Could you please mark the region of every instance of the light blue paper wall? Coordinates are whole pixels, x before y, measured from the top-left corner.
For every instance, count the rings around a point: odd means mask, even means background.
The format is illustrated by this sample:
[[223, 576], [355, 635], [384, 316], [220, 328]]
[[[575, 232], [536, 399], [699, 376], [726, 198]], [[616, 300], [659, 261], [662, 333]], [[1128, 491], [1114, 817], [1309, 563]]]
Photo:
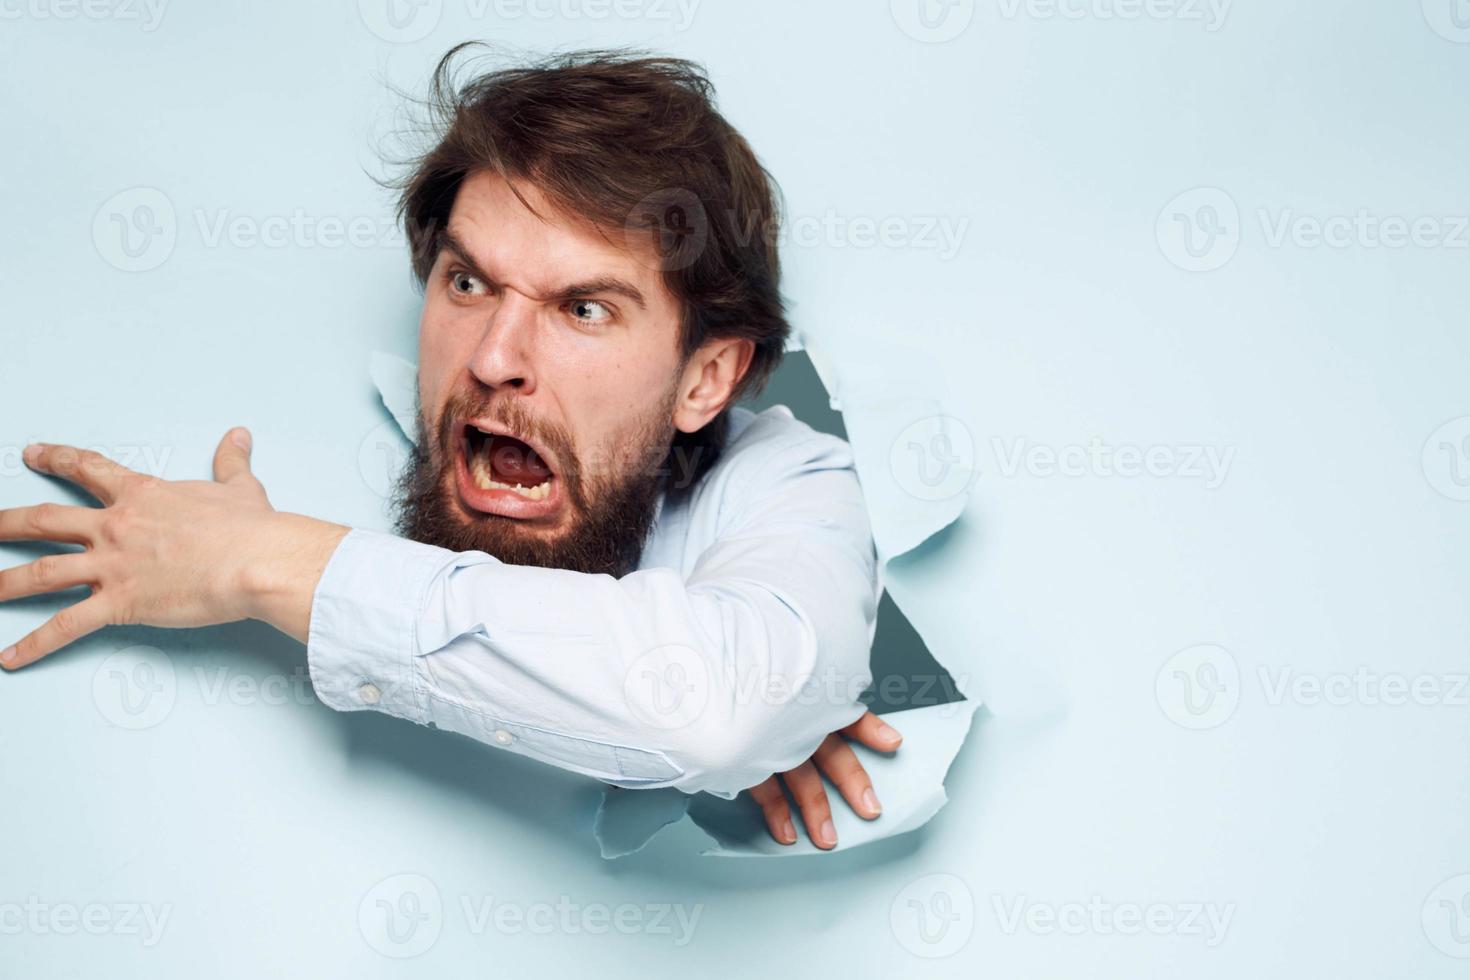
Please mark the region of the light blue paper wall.
[[[890, 565], [888, 583], [939, 657], [991, 710], [945, 782], [951, 803], [922, 831], [846, 854], [782, 862], [687, 862], [687, 823], [616, 864], [600, 861], [591, 832], [597, 789], [520, 760], [384, 718], [337, 715], [306, 701], [299, 648], [261, 628], [109, 632], [0, 684], [0, 798], [10, 805], [0, 853], [0, 974], [31, 977], [107, 971], [114, 976], [373, 976], [423, 972], [639, 976], [731, 969], [949, 976], [1460, 976], [1470, 945], [1466, 671], [1470, 448], [1465, 217], [1470, 30], [1449, 0], [1394, 3], [955, 3], [929, 27], [905, 4], [698, 3], [544, 4], [429, 2], [395, 29], [378, 5], [199, 3], [77, 5], [32, 0], [0, 6], [0, 184], [7, 230], [0, 242], [0, 507], [65, 496], [19, 467], [19, 446], [38, 438], [86, 443], [173, 478], [203, 477], [219, 434], [239, 422], [255, 430], [257, 469], [278, 506], [352, 522], [382, 521], [381, 415], [361, 372], [373, 348], [412, 356], [416, 304], [384, 195], [363, 175], [394, 104], [376, 76], [413, 88], [448, 44], [477, 35], [535, 48], [640, 43], [709, 61], [727, 111], [781, 180], [797, 223], [786, 253], [796, 320], [825, 353], [865, 380], [942, 391], [979, 468], [966, 517], [924, 565]], [[51, 600], [0, 605], [0, 628], [16, 636], [55, 607]], [[1107, 456], [1157, 448], [1155, 475], [1119, 476], [1091, 453]], [[1419, 220], [1419, 241], [1390, 247], [1392, 221]], [[112, 215], [137, 221], [126, 253]]]

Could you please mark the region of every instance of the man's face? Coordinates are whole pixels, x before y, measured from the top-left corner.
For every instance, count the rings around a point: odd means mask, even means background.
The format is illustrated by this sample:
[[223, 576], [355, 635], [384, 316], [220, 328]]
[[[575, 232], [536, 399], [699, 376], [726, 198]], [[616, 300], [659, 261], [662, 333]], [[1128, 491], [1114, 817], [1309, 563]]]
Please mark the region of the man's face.
[[483, 550], [508, 562], [620, 574], [636, 566], [662, 484], [658, 475], [675, 430], [676, 407], [684, 364], [678, 345], [679, 305], [664, 285], [654, 253], [633, 253], [624, 240], [560, 214], [532, 185], [515, 185], [537, 213], [533, 214], [499, 176], [484, 171], [466, 178], [457, 194], [442, 247], [428, 279], [420, 328], [418, 450], [400, 492], [400, 528], [408, 537], [461, 550]]

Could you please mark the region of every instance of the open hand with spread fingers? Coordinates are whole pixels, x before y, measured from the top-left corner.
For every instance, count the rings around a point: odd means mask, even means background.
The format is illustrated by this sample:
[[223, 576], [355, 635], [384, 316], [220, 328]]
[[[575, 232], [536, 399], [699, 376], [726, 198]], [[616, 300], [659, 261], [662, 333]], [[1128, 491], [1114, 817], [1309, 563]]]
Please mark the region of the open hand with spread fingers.
[[98, 453], [61, 445], [29, 445], [22, 456], [30, 469], [75, 483], [101, 502], [101, 508], [50, 503], [0, 510], [0, 541], [46, 541], [83, 546], [83, 550], [49, 555], [0, 572], [0, 602], [87, 585], [92, 594], [64, 608], [16, 644], [0, 649], [0, 665], [9, 671], [28, 665], [105, 626], [123, 624], [192, 628], [257, 617], [301, 638], [309, 620], [310, 589], [347, 528], [274, 510], [250, 468], [250, 435], [245, 429], [234, 429], [220, 443], [213, 461], [214, 481], [171, 481], [135, 472]]

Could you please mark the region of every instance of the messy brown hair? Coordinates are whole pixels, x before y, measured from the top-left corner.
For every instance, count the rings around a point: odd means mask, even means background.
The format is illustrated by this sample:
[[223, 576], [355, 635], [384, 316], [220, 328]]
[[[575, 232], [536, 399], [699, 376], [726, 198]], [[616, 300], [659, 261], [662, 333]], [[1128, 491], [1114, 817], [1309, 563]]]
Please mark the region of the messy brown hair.
[[[664, 283], [680, 305], [679, 344], [685, 358], [710, 339], [749, 339], [754, 345], [752, 360], [731, 401], [757, 393], [781, 359], [789, 329], [779, 288], [779, 205], [775, 184], [744, 138], [715, 109], [713, 86], [702, 68], [687, 60], [620, 51], [580, 51], [465, 76], [460, 61], [475, 41], [451, 48], [434, 71], [427, 101], [436, 146], [411, 160], [400, 187], [399, 214], [411, 247], [414, 275], [425, 285], [459, 187], [473, 173], [490, 170], [514, 185], [520, 180], [537, 187], [558, 209], [592, 223], [612, 240], [622, 235], [630, 248], [652, 245]], [[698, 433], [676, 435], [673, 452], [697, 452], [695, 473], [702, 474], [724, 446], [726, 411]]]

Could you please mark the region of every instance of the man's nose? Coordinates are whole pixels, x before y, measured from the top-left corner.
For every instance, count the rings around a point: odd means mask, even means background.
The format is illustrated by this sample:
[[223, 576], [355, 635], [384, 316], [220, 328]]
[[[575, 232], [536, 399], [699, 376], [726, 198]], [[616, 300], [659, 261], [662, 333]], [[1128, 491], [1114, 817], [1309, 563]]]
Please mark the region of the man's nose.
[[528, 395], [536, 388], [533, 367], [536, 339], [537, 311], [535, 302], [507, 289], [486, 324], [482, 338], [472, 354], [469, 369], [480, 382], [491, 388], [509, 387]]

